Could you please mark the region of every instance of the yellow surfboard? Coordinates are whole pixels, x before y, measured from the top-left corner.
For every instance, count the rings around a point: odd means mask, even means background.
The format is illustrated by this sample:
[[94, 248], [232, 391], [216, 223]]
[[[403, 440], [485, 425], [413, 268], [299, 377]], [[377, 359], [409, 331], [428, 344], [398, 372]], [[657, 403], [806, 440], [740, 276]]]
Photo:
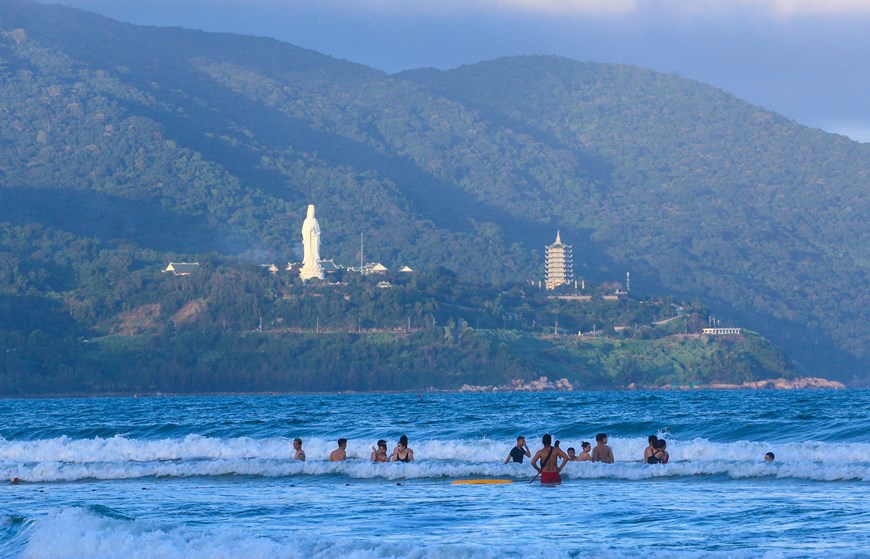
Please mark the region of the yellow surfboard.
[[470, 479], [466, 480], [456, 480], [451, 483], [454, 484], [488, 485], [492, 484], [494, 485], [499, 484], [509, 484], [513, 483], [513, 480], [491, 479]]

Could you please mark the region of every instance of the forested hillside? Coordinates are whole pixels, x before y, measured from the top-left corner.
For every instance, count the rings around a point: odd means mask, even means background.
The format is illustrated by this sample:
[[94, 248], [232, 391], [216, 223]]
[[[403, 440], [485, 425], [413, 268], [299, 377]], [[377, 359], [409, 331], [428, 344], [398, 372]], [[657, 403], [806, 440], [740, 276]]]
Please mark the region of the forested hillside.
[[576, 275], [595, 281], [614, 280], [631, 271], [634, 291], [701, 299], [729, 322], [760, 331], [783, 346], [808, 372], [861, 380], [870, 368], [870, 229], [867, 224], [870, 147], [804, 127], [697, 82], [631, 67], [582, 63], [550, 57], [510, 58], [442, 72], [424, 70], [393, 75], [268, 39], [122, 24], [82, 11], [19, 0], [4, 0], [0, 7], [0, 292], [10, 305], [39, 300], [60, 317], [72, 313], [85, 328], [103, 328], [136, 297], [136, 272], [163, 266], [167, 260], [229, 254], [257, 264], [298, 259], [299, 231], [307, 203], [317, 204], [325, 256], [347, 263], [358, 261], [359, 233], [365, 233], [367, 259], [428, 270], [445, 265], [463, 276], [493, 281], [538, 279], [542, 272], [542, 248], [558, 230], [575, 247]]

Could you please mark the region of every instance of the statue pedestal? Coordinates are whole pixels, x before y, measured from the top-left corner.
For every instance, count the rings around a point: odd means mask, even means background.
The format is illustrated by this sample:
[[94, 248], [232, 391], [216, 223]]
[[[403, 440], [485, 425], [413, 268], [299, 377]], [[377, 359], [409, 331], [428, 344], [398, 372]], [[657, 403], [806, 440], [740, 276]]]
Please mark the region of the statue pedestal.
[[304, 263], [303, 267], [300, 270], [300, 278], [304, 281], [312, 279], [324, 279], [324, 273], [322, 268], [318, 262], [312, 263]]

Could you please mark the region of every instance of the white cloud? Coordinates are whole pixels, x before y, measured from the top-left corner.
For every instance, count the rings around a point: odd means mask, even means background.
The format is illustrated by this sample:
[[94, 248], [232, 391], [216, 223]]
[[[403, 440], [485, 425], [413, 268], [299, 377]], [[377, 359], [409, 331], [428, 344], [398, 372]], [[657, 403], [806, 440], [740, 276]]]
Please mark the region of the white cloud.
[[483, 4], [488, 3], [497, 5], [503, 8], [516, 9], [524, 11], [551, 14], [611, 15], [618, 15], [635, 12], [638, 8], [637, 0], [477, 0]]
[[688, 16], [708, 16], [722, 14], [758, 15], [768, 17], [784, 18], [814, 16], [828, 16], [835, 17], [861, 15], [870, 15], [870, 0], [415, 0], [302, 0], [302, 3], [322, 2], [333, 7], [341, 6], [353, 10], [400, 13], [424, 13], [458, 15], [470, 12], [481, 13], [494, 12], [515, 12], [546, 15], [585, 16], [614, 16], [638, 14], [654, 14]]
[[831, 16], [864, 15], [870, 14], [870, 1], [866, 0], [757, 0], [761, 3], [771, 4], [771, 8], [776, 15], [783, 16], [803, 16], [812, 15]]

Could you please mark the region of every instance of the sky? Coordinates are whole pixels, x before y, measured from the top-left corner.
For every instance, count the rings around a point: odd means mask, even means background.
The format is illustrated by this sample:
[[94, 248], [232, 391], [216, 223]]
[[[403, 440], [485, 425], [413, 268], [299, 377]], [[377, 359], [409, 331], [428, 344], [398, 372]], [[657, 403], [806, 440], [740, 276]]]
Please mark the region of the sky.
[[870, 0], [53, 0], [128, 22], [151, 25], [166, 25], [267, 36], [390, 72], [423, 67], [446, 69], [505, 56], [528, 54], [554, 54], [582, 61], [632, 64], [705, 82], [806, 125], [849, 136], [856, 141], [870, 142], [870, 5]]

